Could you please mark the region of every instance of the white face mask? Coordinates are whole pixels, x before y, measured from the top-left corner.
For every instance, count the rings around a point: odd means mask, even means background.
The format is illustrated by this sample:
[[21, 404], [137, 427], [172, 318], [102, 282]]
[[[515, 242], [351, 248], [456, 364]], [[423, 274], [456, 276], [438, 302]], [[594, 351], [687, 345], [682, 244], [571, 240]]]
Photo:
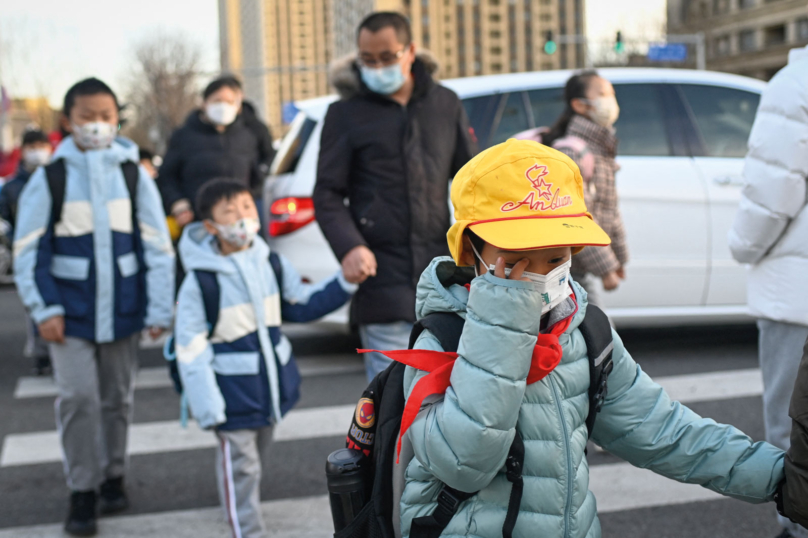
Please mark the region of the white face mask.
[[232, 124], [235, 120], [238, 114], [240, 106], [236, 104], [232, 104], [225, 102], [214, 102], [206, 105], [205, 108], [205, 114], [210, 121], [219, 126], [226, 126]]
[[[541, 315], [545, 314], [557, 306], [572, 294], [572, 289], [570, 285], [570, 279], [571, 259], [566, 262], [558, 266], [546, 275], [524, 271], [521, 277], [526, 278], [537, 285], [536, 290], [541, 294], [542, 304]], [[473, 251], [482, 264], [485, 265], [484, 261], [473, 245], [472, 246]], [[493, 274], [496, 266], [492, 264], [488, 266], [488, 271]], [[511, 272], [511, 268], [505, 268], [505, 276], [508, 277]], [[475, 265], [475, 274], [477, 274], [477, 270]]]
[[93, 150], [106, 148], [110, 146], [114, 140], [117, 134], [117, 126], [106, 122], [91, 122], [80, 125], [72, 124], [72, 134], [77, 144], [82, 148], [88, 150]]
[[24, 165], [28, 170], [32, 170], [49, 162], [51, 154], [51, 150], [47, 148], [38, 148], [36, 149], [28, 149], [24, 151], [22, 156]]
[[258, 219], [254, 218], [242, 218], [233, 223], [226, 225], [220, 224], [210, 221], [219, 233], [219, 238], [234, 247], [240, 249], [251, 244], [255, 238], [260, 228], [260, 223]]
[[605, 96], [594, 99], [587, 99], [586, 102], [594, 108], [589, 114], [589, 118], [596, 123], [604, 127], [611, 128], [619, 117], [620, 109], [615, 96]]

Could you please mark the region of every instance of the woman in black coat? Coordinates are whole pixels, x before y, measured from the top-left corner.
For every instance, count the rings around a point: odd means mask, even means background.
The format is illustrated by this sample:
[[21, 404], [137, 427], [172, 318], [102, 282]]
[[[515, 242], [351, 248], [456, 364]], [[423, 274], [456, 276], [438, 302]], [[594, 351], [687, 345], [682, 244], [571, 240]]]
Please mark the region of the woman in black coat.
[[260, 196], [263, 179], [274, 155], [269, 130], [256, 116], [251, 106], [242, 104], [242, 88], [240, 82], [233, 77], [222, 77], [211, 82], [203, 92], [204, 103], [202, 109], [193, 111], [188, 117], [185, 124], [173, 133], [157, 181], [160, 188], [166, 212], [174, 217], [179, 225], [183, 226], [195, 219], [193, 206], [199, 188], [211, 178], [226, 177], [242, 181], [252, 190], [255, 195]]

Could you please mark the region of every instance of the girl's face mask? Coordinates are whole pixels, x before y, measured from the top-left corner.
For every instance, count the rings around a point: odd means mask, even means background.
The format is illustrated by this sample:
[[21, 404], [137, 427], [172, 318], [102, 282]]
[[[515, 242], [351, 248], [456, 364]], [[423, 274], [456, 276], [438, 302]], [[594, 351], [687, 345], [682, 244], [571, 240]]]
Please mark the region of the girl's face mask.
[[[542, 302], [542, 307], [541, 314], [544, 315], [572, 295], [572, 289], [570, 285], [570, 279], [571, 259], [560, 265], [545, 275], [525, 271], [521, 275], [535, 284], [535, 289], [541, 294]], [[472, 244], [472, 249], [475, 255], [485, 267], [486, 263], [476, 249]], [[487, 265], [488, 272], [494, 273], [495, 269], [495, 264]], [[509, 276], [511, 272], [511, 268], [505, 268], [505, 276]], [[475, 265], [475, 274], [479, 275]]]

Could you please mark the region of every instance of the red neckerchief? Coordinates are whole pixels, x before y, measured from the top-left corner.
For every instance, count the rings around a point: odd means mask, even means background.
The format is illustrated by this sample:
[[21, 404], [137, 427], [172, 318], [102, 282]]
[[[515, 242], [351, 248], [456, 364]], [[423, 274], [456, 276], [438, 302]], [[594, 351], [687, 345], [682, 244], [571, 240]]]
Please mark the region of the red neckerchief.
[[[397, 464], [403, 436], [412, 424], [421, 408], [424, 400], [429, 396], [435, 394], [444, 394], [450, 385], [451, 372], [458, 356], [457, 352], [444, 352], [416, 349], [385, 351], [358, 349], [359, 353], [377, 352], [395, 361], [429, 373], [417, 382], [407, 401], [403, 415], [397, 447]], [[530, 369], [527, 378], [527, 384], [533, 384], [543, 379], [558, 366], [564, 353], [558, 337], [568, 329], [575, 314], [578, 310], [574, 293], [571, 297], [576, 304], [575, 310], [570, 316], [556, 323], [545, 333], [538, 335], [536, 345], [533, 351]]]

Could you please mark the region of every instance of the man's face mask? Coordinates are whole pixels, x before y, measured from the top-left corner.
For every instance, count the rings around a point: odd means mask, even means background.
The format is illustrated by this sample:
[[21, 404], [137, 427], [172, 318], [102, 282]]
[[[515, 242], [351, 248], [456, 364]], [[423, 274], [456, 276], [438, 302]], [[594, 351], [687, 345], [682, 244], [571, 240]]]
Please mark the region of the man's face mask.
[[238, 115], [240, 104], [234, 104], [226, 102], [214, 102], [206, 105], [205, 108], [205, 114], [210, 121], [219, 126], [226, 126], [232, 124]]
[[91, 122], [80, 125], [72, 123], [72, 134], [75, 140], [80, 147], [87, 150], [94, 150], [107, 148], [112, 144], [117, 134], [118, 126], [105, 122]]
[[375, 93], [386, 95], [390, 95], [396, 93], [404, 84], [406, 80], [400, 64], [397, 62], [393, 64], [385, 67], [371, 68], [361, 64], [359, 66], [362, 79], [366, 86]]
[[218, 232], [219, 238], [236, 248], [240, 249], [250, 245], [255, 238], [260, 228], [260, 223], [258, 219], [254, 218], [242, 218], [232, 223], [225, 225], [210, 221]]
[[[572, 289], [570, 285], [570, 279], [571, 259], [560, 265], [545, 275], [524, 271], [521, 275], [535, 284], [535, 289], [541, 294], [542, 302], [542, 307], [541, 314], [544, 315], [562, 302], [572, 294]], [[482, 265], [487, 265], [473, 244], [472, 249]], [[496, 265], [492, 264], [487, 266], [489, 272], [494, 273]], [[505, 268], [505, 277], [509, 276], [511, 272], [511, 268]], [[477, 269], [475, 265], [475, 274], [477, 274]]]

